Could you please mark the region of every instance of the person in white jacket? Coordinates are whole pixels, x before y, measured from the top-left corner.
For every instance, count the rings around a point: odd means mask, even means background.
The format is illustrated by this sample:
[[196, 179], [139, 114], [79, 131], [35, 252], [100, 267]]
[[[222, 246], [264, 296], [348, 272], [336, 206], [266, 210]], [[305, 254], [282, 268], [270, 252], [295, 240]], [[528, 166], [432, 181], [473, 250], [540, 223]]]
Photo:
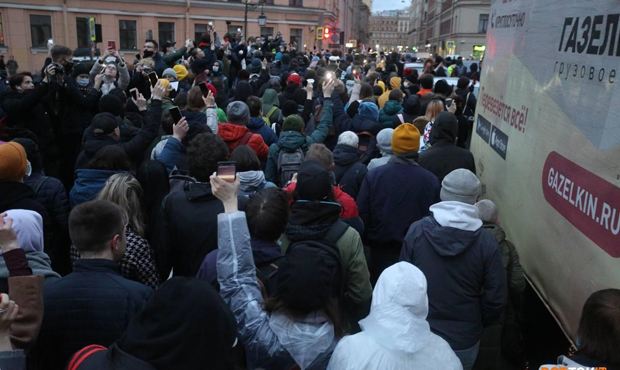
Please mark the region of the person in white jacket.
[[373, 292], [370, 314], [359, 322], [362, 332], [341, 339], [334, 351], [327, 370], [394, 370], [427, 369], [462, 370], [461, 363], [446, 341], [431, 332], [429, 324], [426, 320], [428, 312], [427, 283], [424, 274], [415, 266], [407, 262], [399, 262], [384, 270], [380, 276]]

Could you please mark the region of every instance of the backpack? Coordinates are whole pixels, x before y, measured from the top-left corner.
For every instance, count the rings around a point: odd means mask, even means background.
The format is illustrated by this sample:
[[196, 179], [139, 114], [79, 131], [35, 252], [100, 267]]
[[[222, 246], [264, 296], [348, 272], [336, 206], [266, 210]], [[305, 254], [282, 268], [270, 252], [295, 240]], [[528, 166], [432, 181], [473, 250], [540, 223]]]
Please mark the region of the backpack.
[[271, 127], [273, 123], [277, 122], [279, 120], [278, 117], [275, 117], [275, 120], [272, 116], [278, 109], [278, 107], [276, 106], [272, 106], [272, 107], [266, 114], [263, 118], [267, 125]]
[[473, 123], [475, 114], [472, 110], [468, 105], [468, 103], [471, 92], [469, 92], [466, 96], [463, 111], [463, 115], [466, 119], [468, 122]]
[[375, 135], [367, 131], [357, 133], [358, 139], [358, 150], [360, 154], [360, 161], [366, 165], [374, 158], [378, 156], [379, 152], [376, 140]]
[[92, 355], [98, 352], [107, 350], [107, 348], [103, 346], [95, 344], [93, 344], [85, 347], [80, 350], [74, 354], [66, 370], [77, 370], [81, 365], [84, 361]]
[[342, 259], [337, 244], [338, 240], [342, 237], [349, 227], [349, 225], [339, 219], [330, 227], [322, 239], [316, 240], [302, 240], [291, 243], [286, 250], [286, 255], [290, 255], [293, 250], [307, 250], [314, 254], [321, 255], [324, 264], [334, 271], [334, 282], [332, 296], [337, 297], [341, 303], [344, 293], [345, 275], [342, 266]]
[[292, 178], [294, 174], [298, 172], [305, 155], [301, 147], [292, 152], [288, 152], [281, 149], [279, 152], [277, 162], [277, 171], [279, 175], [280, 186], [285, 186]]
[[240, 146], [248, 144], [251, 138], [254, 133], [248, 129], [248, 130], [237, 142], [232, 144], [229, 149], [230, 149], [231, 154], [234, 149], [235, 149]]

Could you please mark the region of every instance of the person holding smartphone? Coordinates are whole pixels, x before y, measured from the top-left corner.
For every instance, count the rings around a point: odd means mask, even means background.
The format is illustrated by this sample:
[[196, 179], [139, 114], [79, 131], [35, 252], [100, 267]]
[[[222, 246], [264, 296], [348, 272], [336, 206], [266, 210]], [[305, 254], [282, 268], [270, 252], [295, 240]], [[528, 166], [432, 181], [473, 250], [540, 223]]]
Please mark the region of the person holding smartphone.
[[114, 41], [108, 41], [108, 48], [104, 53], [93, 65], [89, 73], [91, 81], [95, 81], [97, 75], [102, 74], [103, 76], [103, 80], [101, 84], [101, 89], [102, 95], [106, 95], [113, 89], [117, 87], [124, 90], [129, 86], [130, 78], [126, 63], [121, 55], [115, 48], [116, 45]]

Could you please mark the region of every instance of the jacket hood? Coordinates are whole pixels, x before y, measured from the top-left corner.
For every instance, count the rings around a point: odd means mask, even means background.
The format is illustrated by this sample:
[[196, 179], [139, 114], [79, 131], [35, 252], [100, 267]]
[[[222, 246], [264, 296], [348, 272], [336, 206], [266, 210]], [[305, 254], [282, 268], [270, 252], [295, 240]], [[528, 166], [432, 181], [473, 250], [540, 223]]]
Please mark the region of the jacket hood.
[[376, 119], [371, 119], [365, 116], [358, 113], [358, 114], [353, 117], [351, 124], [351, 131], [356, 132], [360, 132], [367, 131], [373, 134], [373, 135], [377, 135], [379, 131], [383, 128], [381, 123]]
[[412, 95], [407, 98], [403, 104], [403, 111], [407, 114], [413, 116], [419, 116], [421, 107], [420, 100], [418, 96], [419, 95]]
[[[86, 155], [90, 160], [97, 152], [97, 151], [105, 146], [119, 144], [113, 138], [108, 136], [102, 137], [91, 137], [86, 140], [83, 147]], [[88, 129], [87, 132], [88, 134]]]
[[35, 212], [30, 210], [18, 209], [13, 209], [6, 212], [13, 221], [13, 225], [12, 227], [16, 234], [19, 246], [25, 252], [43, 252], [44, 247], [43, 230], [43, 223], [42, 216]]
[[441, 142], [446, 143], [455, 144], [458, 132], [458, 122], [455, 115], [449, 112], [440, 112], [434, 122], [429, 138], [431, 145]]
[[0, 208], [5, 209], [11, 208], [10, 204], [20, 201], [24, 199], [34, 199], [34, 193], [32, 189], [27, 185], [23, 183], [17, 182], [0, 182], [0, 194], [3, 194], [0, 197]]
[[269, 319], [269, 325], [278, 338], [279, 342], [291, 356], [301, 369], [305, 369], [309, 367], [323, 354], [329, 351], [335, 344], [335, 338], [334, 329], [332, 325], [324, 314], [317, 312], [312, 313], [303, 318], [293, 321], [286, 315], [279, 312], [274, 312]]
[[499, 243], [503, 242], [506, 238], [506, 236], [505, 232], [501, 226], [496, 224], [490, 223], [484, 223], [482, 227], [490, 232], [495, 238], [498, 242]]
[[414, 353], [424, 348], [428, 343], [431, 336], [430, 327], [426, 319], [428, 312], [427, 282], [423, 273], [415, 266], [407, 262], [399, 262], [384, 270], [378, 280], [373, 292], [370, 314], [364, 319], [359, 322], [361, 329], [377, 342], [389, 349], [410, 353]]
[[427, 224], [423, 229], [424, 235], [439, 255], [444, 256], [455, 256], [462, 253], [478, 240], [481, 233], [482, 222], [478, 217], [477, 209], [475, 206], [460, 202], [450, 201], [442, 201], [430, 207], [432, 215], [433, 222]]
[[358, 115], [363, 118], [369, 120], [373, 121], [377, 121], [379, 116], [379, 108], [374, 102], [364, 101], [362, 102], [361, 102], [358, 108]]
[[[58, 278], [62, 277], [59, 274], [52, 270], [51, 261], [48, 255], [42, 251], [26, 251], [25, 256], [29, 267], [32, 269], [33, 275], [42, 276], [45, 278]], [[9, 272], [3, 257], [0, 260], [0, 279], [5, 279], [9, 277]]]
[[262, 107], [263, 111], [265, 114], [270, 111], [273, 106], [277, 106], [279, 105], [278, 94], [276, 90], [269, 88], [271, 89], [266, 89], [263, 94], [261, 101], [262, 101]]
[[104, 187], [105, 183], [109, 177], [119, 172], [110, 170], [87, 169], [78, 169], [76, 172], [76, 180], [70, 192], [70, 197], [71, 205], [74, 206], [81, 203], [95, 199], [100, 190]]
[[334, 159], [334, 163], [339, 166], [347, 166], [356, 162], [359, 160], [358, 149], [351, 146], [342, 144], [338, 144], [334, 149], [333, 153]]
[[302, 133], [295, 131], [286, 131], [281, 133], [280, 137], [277, 144], [280, 148], [290, 152], [294, 151], [306, 145], [306, 137]]
[[207, 123], [207, 120], [205, 112], [199, 111], [192, 111], [184, 110], [186, 111], [182, 111], [182, 114], [186, 119], [190, 127], [196, 125], [201, 125], [206, 127]]
[[228, 123], [218, 125], [218, 135], [226, 142], [234, 142], [242, 138], [248, 130], [246, 126]]
[[212, 199], [216, 199], [212, 192], [211, 188], [210, 183], [193, 182], [189, 182], [184, 186], [186, 186], [184, 190], [187, 201], [202, 201]]
[[384, 106], [383, 110], [384, 114], [393, 115], [395, 115], [402, 111], [403, 108], [400, 102], [393, 100], [388, 100]]
[[258, 130], [267, 125], [262, 117], [251, 117], [249, 123], [247, 124], [247, 128], [251, 130]]

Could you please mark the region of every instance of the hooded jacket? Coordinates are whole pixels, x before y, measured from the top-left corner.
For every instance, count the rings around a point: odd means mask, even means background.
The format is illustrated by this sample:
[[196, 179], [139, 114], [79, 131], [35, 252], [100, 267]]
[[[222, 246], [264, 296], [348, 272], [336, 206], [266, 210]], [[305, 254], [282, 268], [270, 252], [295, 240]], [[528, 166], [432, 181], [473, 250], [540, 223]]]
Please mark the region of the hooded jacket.
[[[277, 91], [269, 88], [265, 90], [261, 99], [263, 112], [272, 124], [276, 122], [278, 117], [280, 116], [279, 101]], [[277, 108], [270, 114], [273, 107]]]
[[[260, 134], [252, 133], [246, 126], [232, 123], [219, 124], [217, 135], [218, 134], [226, 144], [231, 152], [237, 147], [241, 145], [247, 145], [254, 150], [259, 159], [262, 161], [266, 160], [270, 148], [268, 147]], [[247, 142], [243, 142], [243, 138], [249, 131], [251, 135], [247, 138]]]
[[330, 99], [326, 99], [325, 102], [329, 101], [333, 101], [333, 111], [335, 131], [337, 135], [345, 131], [352, 131], [356, 133], [365, 132], [369, 132], [373, 135], [377, 135], [379, 131], [383, 128], [378, 120], [379, 118], [379, 109], [373, 102], [362, 102], [358, 108], [358, 113], [352, 118], [345, 112], [343, 103], [341, 99], [337, 97], [333, 97]]
[[69, 194], [69, 198], [71, 206], [74, 207], [82, 203], [93, 200], [105, 185], [105, 184], [109, 177], [122, 171], [91, 169], [78, 169], [76, 172], [76, 180]]
[[461, 370], [463, 365], [445, 340], [432, 333], [426, 319], [428, 312], [427, 283], [423, 273], [416, 267], [406, 262], [400, 262], [389, 267], [381, 274], [374, 289], [370, 314], [359, 322], [363, 332], [350, 336], [344, 337], [338, 344], [329, 363], [328, 370], [401, 370], [435, 368], [450, 370]]
[[436, 175], [441, 182], [444, 177], [455, 169], [464, 168], [476, 173], [475, 162], [472, 153], [468, 150], [457, 146], [456, 143], [458, 128], [458, 123], [455, 116], [451, 113], [447, 112], [441, 112], [436, 118], [432, 127], [430, 135], [430, 141], [431, 147], [420, 154], [419, 164]]
[[367, 167], [359, 161], [358, 149], [348, 145], [338, 144], [334, 149], [333, 153], [335, 166], [335, 173], [336, 181], [342, 189], [352, 197], [356, 198], [364, 178], [367, 172]]
[[254, 133], [260, 134], [264, 141], [267, 146], [269, 146], [274, 143], [278, 140], [278, 138], [275, 133], [266, 123], [262, 117], [251, 117], [249, 122], [247, 125], [248, 129]]
[[307, 135], [297, 131], [283, 131], [278, 141], [269, 147], [269, 153], [265, 169], [265, 175], [267, 180], [273, 182], [278, 181], [278, 172], [277, 163], [280, 150], [284, 150], [288, 152], [293, 152], [300, 148], [305, 152], [312, 143], [322, 143], [328, 135], [329, 129], [332, 124], [332, 104], [330, 100], [326, 100], [323, 106], [321, 118], [319, 124], [311, 134]]
[[415, 119], [421, 115], [421, 109], [420, 100], [418, 95], [411, 95], [407, 98], [406, 98], [402, 105], [403, 106], [403, 110], [401, 114], [402, 118], [402, 122], [398, 114], [394, 116], [394, 128], [403, 123], [413, 123]]
[[403, 111], [403, 107], [399, 101], [392, 100], [388, 100], [384, 106], [380, 111], [379, 116], [379, 121], [383, 128], [392, 128], [397, 127], [394, 125], [395, 119], [398, 119], [397, 114], [404, 112]]
[[478, 342], [482, 334], [483, 327], [498, 321], [503, 311], [506, 300], [506, 280], [500, 252], [496, 241], [492, 234], [483, 228], [475, 206], [461, 202], [444, 201], [430, 207], [432, 215], [414, 223], [410, 228], [404, 240], [401, 252], [401, 260], [411, 262], [419, 268], [427, 278], [430, 309], [428, 318], [432, 331], [447, 341], [455, 351], [470, 348]]
[[326, 316], [319, 312], [314, 312], [302, 318], [294, 318], [279, 311], [270, 314], [263, 310], [263, 298], [256, 277], [256, 270], [253, 260], [245, 212], [218, 214], [219, 251], [217, 258], [217, 269], [220, 294], [235, 316], [240, 340], [244, 345], [249, 368], [290, 369], [296, 365], [303, 370], [324, 369], [337, 342], [333, 326]]

